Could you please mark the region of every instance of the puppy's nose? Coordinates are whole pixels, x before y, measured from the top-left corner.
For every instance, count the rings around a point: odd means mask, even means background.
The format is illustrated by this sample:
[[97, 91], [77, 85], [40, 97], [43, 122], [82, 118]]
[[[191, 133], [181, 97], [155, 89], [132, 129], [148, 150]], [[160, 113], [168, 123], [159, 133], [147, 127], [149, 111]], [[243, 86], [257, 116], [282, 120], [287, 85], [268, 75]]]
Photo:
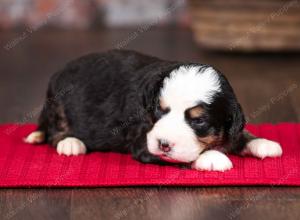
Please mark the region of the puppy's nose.
[[164, 151], [162, 152], [167, 152], [171, 151], [171, 145], [170, 144], [167, 140], [161, 139], [159, 141], [159, 146], [160, 150]]

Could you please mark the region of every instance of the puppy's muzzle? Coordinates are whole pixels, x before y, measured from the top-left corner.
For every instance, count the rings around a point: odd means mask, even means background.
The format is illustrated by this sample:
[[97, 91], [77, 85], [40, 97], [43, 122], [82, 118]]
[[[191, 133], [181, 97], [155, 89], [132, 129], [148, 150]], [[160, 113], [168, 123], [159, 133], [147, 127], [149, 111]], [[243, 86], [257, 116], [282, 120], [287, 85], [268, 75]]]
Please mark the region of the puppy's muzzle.
[[174, 146], [174, 144], [169, 142], [170, 141], [168, 141], [164, 139], [160, 139], [158, 140], [159, 148], [160, 150], [166, 153], [171, 151], [173, 146]]

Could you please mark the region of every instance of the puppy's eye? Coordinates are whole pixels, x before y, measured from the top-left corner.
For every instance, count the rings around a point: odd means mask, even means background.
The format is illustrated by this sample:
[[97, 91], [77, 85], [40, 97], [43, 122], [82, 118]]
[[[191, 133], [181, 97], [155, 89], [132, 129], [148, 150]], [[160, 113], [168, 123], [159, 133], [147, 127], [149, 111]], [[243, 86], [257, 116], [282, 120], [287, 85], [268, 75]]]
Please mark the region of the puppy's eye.
[[191, 121], [192, 123], [198, 126], [202, 126], [206, 124], [206, 123], [205, 119], [201, 117], [196, 117], [198, 118], [192, 118]]

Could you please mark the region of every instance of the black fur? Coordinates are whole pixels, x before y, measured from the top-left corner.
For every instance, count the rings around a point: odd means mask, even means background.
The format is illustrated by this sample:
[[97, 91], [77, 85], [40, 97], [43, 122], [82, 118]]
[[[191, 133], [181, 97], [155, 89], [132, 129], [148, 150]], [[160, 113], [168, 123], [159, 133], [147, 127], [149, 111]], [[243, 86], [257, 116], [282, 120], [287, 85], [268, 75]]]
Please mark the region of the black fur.
[[[62, 139], [68, 136], [76, 137], [84, 142], [89, 151], [107, 151], [130, 152], [134, 158], [142, 162], [150, 163], [166, 163], [148, 152], [146, 144], [146, 133], [151, 130], [154, 123], [163, 115], [158, 108], [158, 93], [162, 85], [163, 79], [169, 75], [171, 71], [183, 65], [196, 65], [190, 63], [166, 61], [153, 57], [147, 56], [131, 51], [114, 50], [104, 53], [87, 55], [71, 62], [62, 70], [53, 75], [50, 81], [45, 105], [40, 117], [38, 130], [44, 131], [46, 135], [46, 141], [54, 146]], [[222, 92], [214, 97], [214, 102], [209, 105], [202, 104], [206, 111], [206, 129], [198, 128], [190, 122], [198, 136], [215, 135], [222, 133], [222, 144], [228, 146], [229, 151], [236, 152], [241, 151], [247, 140], [243, 132], [245, 122], [241, 107], [238, 103], [231, 87], [225, 77], [220, 74]]]

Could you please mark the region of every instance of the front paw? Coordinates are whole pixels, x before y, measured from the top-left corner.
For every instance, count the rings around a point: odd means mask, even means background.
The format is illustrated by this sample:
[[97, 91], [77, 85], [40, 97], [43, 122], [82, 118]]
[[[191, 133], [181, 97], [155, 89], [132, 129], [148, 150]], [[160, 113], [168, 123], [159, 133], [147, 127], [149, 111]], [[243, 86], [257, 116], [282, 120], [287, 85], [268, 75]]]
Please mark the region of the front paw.
[[259, 158], [263, 159], [266, 157], [280, 157], [282, 154], [282, 149], [279, 143], [265, 139], [261, 138], [260, 138], [252, 140], [248, 143], [244, 152], [247, 154], [250, 154]]
[[224, 154], [218, 151], [214, 150], [208, 150], [201, 154], [200, 155], [197, 160], [193, 162], [192, 167], [193, 168], [198, 170], [215, 171], [219, 171], [223, 172], [227, 170], [229, 170], [233, 167], [232, 163], [228, 157]]

